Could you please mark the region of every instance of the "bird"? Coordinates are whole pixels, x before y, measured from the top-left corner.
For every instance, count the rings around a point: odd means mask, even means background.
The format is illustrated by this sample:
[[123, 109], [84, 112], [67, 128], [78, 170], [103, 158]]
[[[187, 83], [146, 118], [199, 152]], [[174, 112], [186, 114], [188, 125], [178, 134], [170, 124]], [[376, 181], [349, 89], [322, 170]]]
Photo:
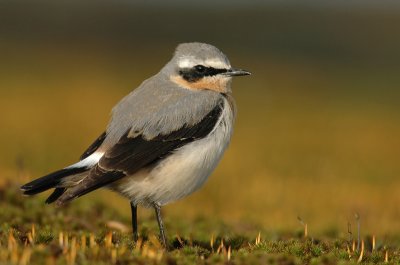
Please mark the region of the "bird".
[[178, 45], [172, 58], [158, 73], [146, 80], [113, 107], [110, 121], [106, 129], [86, 150], [81, 156], [78, 162], [25, 184], [21, 188], [24, 195], [34, 195], [51, 189], [55, 189], [46, 200], [46, 204], [55, 203], [58, 207], [100, 188], [107, 188], [129, 199], [131, 211], [133, 236], [134, 240], [138, 241], [137, 206], [154, 208], [158, 224], [161, 244], [167, 249], [167, 240], [161, 214], [161, 207], [189, 195], [201, 187], [218, 164], [231, 139], [236, 112], [236, 105], [232, 94], [231, 83], [233, 77], [251, 75], [249, 71], [232, 68], [227, 56], [214, 46], [207, 43], [191, 42]]

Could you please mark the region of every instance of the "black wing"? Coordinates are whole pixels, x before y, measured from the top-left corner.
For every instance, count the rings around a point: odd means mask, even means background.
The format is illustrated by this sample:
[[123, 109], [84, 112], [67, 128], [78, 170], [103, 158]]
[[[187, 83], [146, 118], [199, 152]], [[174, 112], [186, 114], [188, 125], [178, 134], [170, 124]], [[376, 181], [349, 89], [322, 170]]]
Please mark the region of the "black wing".
[[82, 155], [81, 154], [80, 160], [82, 160], [86, 158], [95, 152], [101, 145], [106, 137], [106, 132], [103, 132], [87, 149]]
[[115, 181], [125, 176], [133, 174], [142, 168], [158, 161], [158, 160], [167, 156], [176, 149], [196, 140], [204, 138], [213, 130], [219, 119], [224, 108], [222, 99], [217, 106], [212, 110], [198, 123], [193, 126], [185, 126], [167, 135], [160, 135], [148, 141], [140, 135], [133, 138], [129, 138], [129, 129], [125, 134], [111, 149], [107, 151], [94, 168], [90, 172], [89, 176], [84, 179], [79, 185], [70, 189], [58, 200], [57, 204], [63, 204], [67, 202]]

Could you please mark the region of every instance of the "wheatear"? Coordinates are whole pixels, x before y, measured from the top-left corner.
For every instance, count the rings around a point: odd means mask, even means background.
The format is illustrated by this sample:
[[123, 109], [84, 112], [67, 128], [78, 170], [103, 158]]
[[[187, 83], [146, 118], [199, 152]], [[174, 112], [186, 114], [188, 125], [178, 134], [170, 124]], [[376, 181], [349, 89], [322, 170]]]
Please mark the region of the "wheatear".
[[135, 241], [138, 237], [137, 222], [137, 206], [154, 207], [160, 231], [162, 243], [167, 246], [160, 210], [162, 206], [186, 196], [200, 188], [217, 165], [231, 138], [235, 114], [235, 105], [231, 91], [231, 80], [233, 76], [250, 75], [248, 71], [232, 68], [228, 59], [222, 52], [212, 45], [200, 43], [185, 43], [178, 46], [172, 59], [154, 76], [146, 80], [117, 104], [112, 111], [112, 116], [107, 128], [82, 155], [79, 162], [23, 185], [21, 188], [26, 195], [33, 195], [55, 187], [55, 189], [45, 202], [61, 205], [102, 187], [106, 187], [121, 194], [130, 200], [132, 213], [132, 224]]

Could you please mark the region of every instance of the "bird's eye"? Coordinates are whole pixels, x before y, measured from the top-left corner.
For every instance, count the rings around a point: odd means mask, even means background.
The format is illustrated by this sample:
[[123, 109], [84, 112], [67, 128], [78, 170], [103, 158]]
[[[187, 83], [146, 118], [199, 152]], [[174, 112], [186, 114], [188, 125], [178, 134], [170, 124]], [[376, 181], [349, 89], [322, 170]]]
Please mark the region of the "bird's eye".
[[206, 69], [206, 67], [202, 65], [197, 65], [193, 68], [195, 68], [197, 72], [204, 72]]

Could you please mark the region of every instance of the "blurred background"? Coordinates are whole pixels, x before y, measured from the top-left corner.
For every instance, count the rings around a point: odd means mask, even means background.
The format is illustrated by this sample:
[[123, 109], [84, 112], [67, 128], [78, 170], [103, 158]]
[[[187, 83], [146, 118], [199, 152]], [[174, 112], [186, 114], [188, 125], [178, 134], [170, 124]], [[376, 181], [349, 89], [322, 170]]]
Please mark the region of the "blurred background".
[[[239, 109], [233, 140], [220, 165], [203, 188], [186, 199], [165, 207], [167, 223], [179, 218], [189, 225], [198, 218], [214, 218], [239, 227], [253, 226], [272, 231], [289, 231], [300, 227], [297, 215], [308, 223], [310, 234], [347, 233], [347, 222], [355, 223], [354, 214], [360, 214], [363, 233], [385, 234], [400, 230], [400, 73], [400, 5], [394, 1], [217, 1], [201, 1], [194, 3], [183, 1], [2, 1], [0, 7], [0, 180], [13, 179], [20, 183], [73, 163], [106, 126], [112, 106], [144, 80], [157, 72], [170, 58], [177, 44], [182, 42], [199, 41], [215, 45], [228, 55], [233, 66], [251, 71], [253, 76], [234, 79], [233, 88]], [[74, 203], [89, 203], [93, 200], [104, 200], [129, 218], [129, 203], [108, 191], [100, 191], [80, 199]], [[140, 216], [152, 216], [152, 211], [140, 209]]]

